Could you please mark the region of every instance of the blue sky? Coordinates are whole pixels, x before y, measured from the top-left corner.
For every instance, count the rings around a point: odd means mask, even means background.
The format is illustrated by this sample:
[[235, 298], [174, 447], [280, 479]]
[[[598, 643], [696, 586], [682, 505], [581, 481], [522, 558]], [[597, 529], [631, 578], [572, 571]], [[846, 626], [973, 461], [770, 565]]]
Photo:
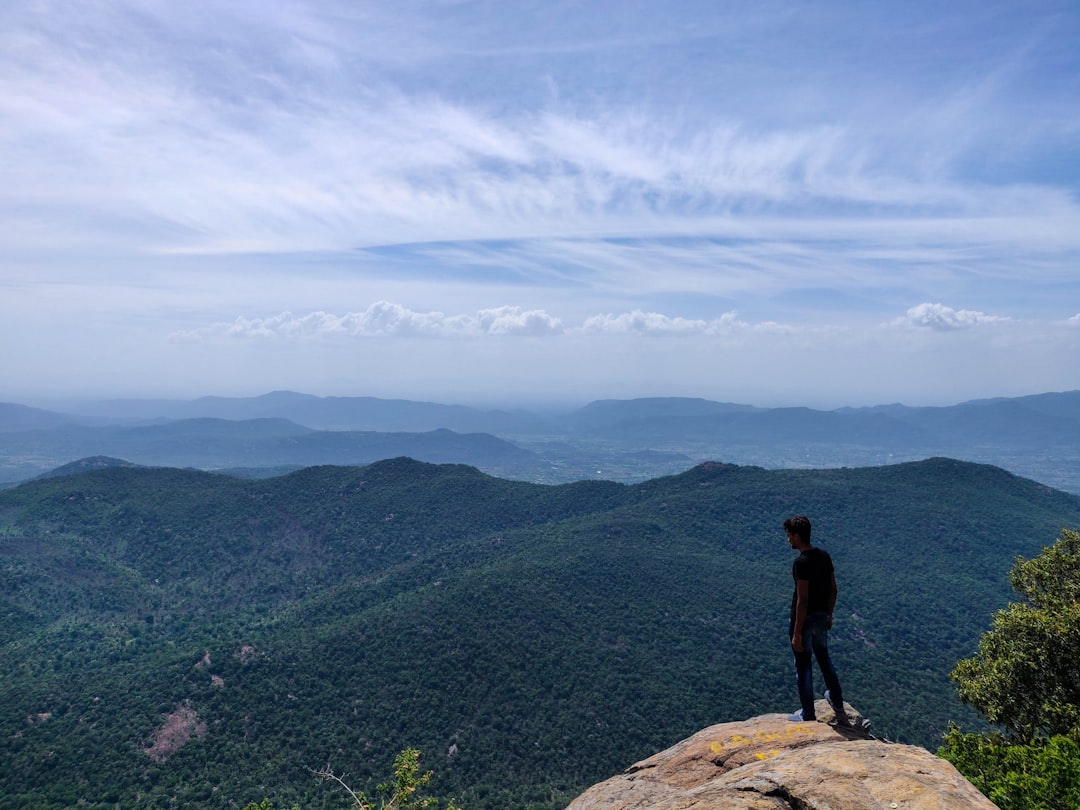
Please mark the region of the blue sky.
[[0, 16], [0, 400], [34, 402], [67, 397], [253, 395], [281, 388], [323, 395], [372, 395], [476, 404], [581, 403], [603, 397], [692, 396], [762, 405], [952, 404], [966, 399], [1080, 389], [1080, 7], [1074, 2], [421, 2], [10, 1]]

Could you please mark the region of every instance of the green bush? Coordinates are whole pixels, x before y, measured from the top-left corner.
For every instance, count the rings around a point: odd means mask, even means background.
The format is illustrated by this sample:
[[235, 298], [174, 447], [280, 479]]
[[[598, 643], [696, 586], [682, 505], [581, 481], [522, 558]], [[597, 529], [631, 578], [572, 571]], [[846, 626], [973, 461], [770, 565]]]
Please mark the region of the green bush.
[[988, 720], [1003, 727], [1005, 733], [964, 734], [955, 725], [946, 734], [939, 753], [1003, 810], [1074, 810], [1080, 806], [1080, 533], [1064, 529], [1058, 541], [1032, 560], [1017, 559], [1011, 573], [1012, 585], [1024, 598], [997, 613], [991, 629], [982, 637], [976, 656], [959, 662], [952, 674], [962, 700], [980, 711]]
[[944, 746], [939, 753], [956, 767], [961, 773], [1002, 810], [1074, 810], [1080, 806], [1080, 745], [1075, 740], [1060, 735], [1026, 744], [1011, 743], [1001, 734], [964, 734], [954, 727], [946, 734]]
[[1032, 560], [1017, 559], [1010, 576], [1013, 586], [1023, 597], [1023, 601], [1011, 604], [995, 616], [992, 628], [981, 639], [977, 656], [959, 662], [952, 675], [962, 700], [976, 708], [993, 723], [1003, 725], [1014, 739], [1025, 743], [1039, 737], [1059, 735], [1080, 736], [1080, 533], [1064, 529], [1058, 541]]

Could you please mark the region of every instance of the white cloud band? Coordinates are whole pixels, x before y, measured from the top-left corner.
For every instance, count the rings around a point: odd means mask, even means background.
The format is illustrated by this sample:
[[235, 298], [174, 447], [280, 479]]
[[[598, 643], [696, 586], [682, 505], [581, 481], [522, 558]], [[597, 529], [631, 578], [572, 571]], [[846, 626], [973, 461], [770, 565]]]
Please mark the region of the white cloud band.
[[[439, 311], [417, 312], [399, 304], [383, 300], [373, 303], [366, 310], [338, 315], [321, 311], [298, 316], [288, 311], [262, 318], [239, 317], [231, 322], [223, 322], [196, 329], [176, 332], [169, 336], [175, 341], [211, 339], [220, 337], [250, 339], [274, 338], [283, 340], [340, 336], [358, 338], [436, 338], [541, 337], [567, 334], [678, 337], [715, 337], [770, 334], [776, 336], [795, 333], [800, 330], [791, 325], [768, 321], [753, 323], [740, 319], [736, 312], [727, 312], [714, 319], [694, 319], [637, 309], [628, 312], [600, 314], [587, 317], [579, 326], [565, 326], [560, 318], [541, 309], [526, 309], [516, 306], [503, 306], [479, 310], [474, 314], [449, 315]], [[886, 328], [912, 328], [948, 332], [1010, 322], [1011, 318], [965, 309], [958, 310], [938, 303], [923, 303], [908, 309], [905, 315], [882, 325]], [[806, 327], [802, 331], [814, 330], [833, 331], [828, 327]]]
[[507, 306], [480, 310], [474, 315], [447, 315], [441, 312], [417, 312], [389, 301], [377, 301], [363, 311], [337, 315], [320, 311], [298, 316], [288, 312], [262, 318], [239, 317], [233, 322], [214, 324], [203, 328], [173, 333], [173, 340], [199, 340], [215, 337], [296, 339], [333, 336], [366, 337], [477, 337], [485, 335], [504, 336], [539, 336], [563, 332], [561, 321], [541, 310], [523, 310], [519, 307]]

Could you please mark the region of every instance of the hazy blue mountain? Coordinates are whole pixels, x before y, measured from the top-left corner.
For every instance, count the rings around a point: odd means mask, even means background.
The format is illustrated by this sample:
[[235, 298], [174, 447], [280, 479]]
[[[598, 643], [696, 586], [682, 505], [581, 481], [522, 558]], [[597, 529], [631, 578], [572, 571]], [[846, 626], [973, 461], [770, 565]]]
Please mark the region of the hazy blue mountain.
[[170, 419], [217, 418], [237, 421], [268, 418], [286, 419], [314, 429], [340, 431], [423, 432], [439, 429], [449, 429], [458, 432], [517, 433], [543, 432], [549, 428], [546, 422], [535, 414], [497, 410], [482, 410], [470, 407], [400, 399], [384, 399], [373, 397], [321, 397], [288, 391], [276, 391], [256, 397], [204, 397], [189, 401], [160, 400], [104, 402], [84, 407], [98, 416], [122, 414], [128, 417]]
[[48, 429], [76, 423], [78, 420], [74, 417], [48, 410], [11, 403], [0, 403], [0, 432], [18, 432], [31, 430]]
[[642, 401], [604, 402], [600, 408], [588, 407], [572, 415], [568, 420], [578, 435], [626, 441], [674, 442], [700, 446], [748, 445], [775, 446], [789, 443], [854, 444], [874, 443], [884, 448], [905, 447], [924, 442], [929, 438], [925, 431], [884, 414], [856, 412], [821, 411], [807, 408], [782, 408], [766, 409], [679, 399]]
[[932, 441], [942, 448], [987, 445], [1018, 449], [1041, 449], [1065, 446], [1080, 446], [1080, 391], [1040, 398], [997, 399], [966, 402], [955, 406], [931, 408], [910, 408], [902, 406], [886, 406], [845, 411], [852, 414], [880, 413], [923, 431], [923, 444]]
[[830, 444], [872, 444], [884, 449], [928, 449], [990, 444], [1013, 448], [1041, 448], [1065, 445], [1080, 446], [1080, 391], [1034, 397], [974, 401], [946, 407], [912, 407], [892, 405], [824, 411], [807, 408], [758, 408], [698, 400], [667, 398], [595, 402], [568, 416], [566, 421], [576, 432], [603, 437], [639, 437], [690, 442], [711, 439], [737, 444], [778, 444], [791, 441]]
[[[98, 404], [75, 416], [13, 406], [0, 407], [0, 481], [27, 480], [47, 469], [87, 455], [112, 455], [143, 463], [188, 465], [203, 468], [235, 468], [257, 478], [267, 472], [324, 463], [361, 463], [402, 454], [433, 461], [456, 461], [475, 465], [490, 473], [549, 483], [600, 477], [632, 483], [679, 472], [702, 460], [714, 458], [771, 468], [872, 466], [944, 455], [998, 466], [1058, 488], [1080, 493], [1080, 391], [972, 401], [946, 407], [910, 407], [898, 404], [829, 410], [793, 407], [766, 408], [681, 397], [597, 401], [569, 412], [539, 415], [520, 411], [486, 411], [462, 406], [369, 397], [323, 397], [280, 391], [249, 398], [207, 397], [191, 401], [127, 400]], [[448, 429], [468, 440], [437, 433]], [[172, 434], [164, 425], [181, 424]], [[213, 428], [199, 421], [218, 420]]]
[[675, 420], [687, 420], [695, 423], [729, 415], [759, 412], [763, 410], [751, 406], [716, 402], [699, 398], [665, 397], [656, 397], [625, 400], [598, 400], [568, 414], [562, 420], [563, 425], [580, 432], [623, 432], [634, 426], [650, 427], [667, 424]]
[[120, 427], [65, 426], [52, 430], [0, 434], [0, 452], [13, 457], [32, 454], [60, 459], [90, 456], [118, 456], [140, 465], [202, 468], [308, 466], [324, 464], [353, 465], [406, 455], [423, 461], [467, 463], [490, 470], [518, 471], [538, 465], [535, 454], [488, 434], [460, 434], [443, 429], [420, 433], [386, 433], [351, 431], [317, 431], [283, 419], [256, 419], [237, 421], [213, 418], [196, 418], [151, 425]]
[[[1052, 416], [1056, 416], [1075, 421], [1080, 420], [1080, 391], [1071, 391], [1069, 392], [1054, 392], [1017, 397], [1012, 400], [1023, 405], [1028, 408]], [[969, 404], [992, 403], [1009, 401], [1006, 397], [986, 400], [976, 400]]]
[[777, 468], [792, 467], [871, 466], [943, 455], [996, 465], [1069, 491], [1080, 492], [1080, 390], [1018, 398], [974, 401], [946, 407], [913, 407], [893, 405], [825, 411], [806, 408], [760, 408], [677, 398], [611, 401], [592, 404], [568, 416], [569, 436], [580, 442], [591, 440], [677, 452], [699, 459], [710, 457]]

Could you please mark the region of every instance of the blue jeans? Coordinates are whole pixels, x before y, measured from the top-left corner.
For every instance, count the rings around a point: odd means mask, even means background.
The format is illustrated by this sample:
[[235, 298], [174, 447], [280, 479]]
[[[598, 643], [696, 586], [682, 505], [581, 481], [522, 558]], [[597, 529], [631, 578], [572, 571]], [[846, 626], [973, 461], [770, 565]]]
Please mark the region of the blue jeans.
[[[803, 625], [802, 640], [803, 651], [794, 653], [799, 696], [804, 720], [816, 720], [814, 704], [815, 696], [813, 686], [813, 658], [816, 658], [826, 686], [835, 705], [842, 705], [843, 697], [840, 683], [829, 656], [828, 645], [828, 613], [813, 613], [807, 615]], [[789, 640], [794, 633], [793, 619], [789, 627]]]

